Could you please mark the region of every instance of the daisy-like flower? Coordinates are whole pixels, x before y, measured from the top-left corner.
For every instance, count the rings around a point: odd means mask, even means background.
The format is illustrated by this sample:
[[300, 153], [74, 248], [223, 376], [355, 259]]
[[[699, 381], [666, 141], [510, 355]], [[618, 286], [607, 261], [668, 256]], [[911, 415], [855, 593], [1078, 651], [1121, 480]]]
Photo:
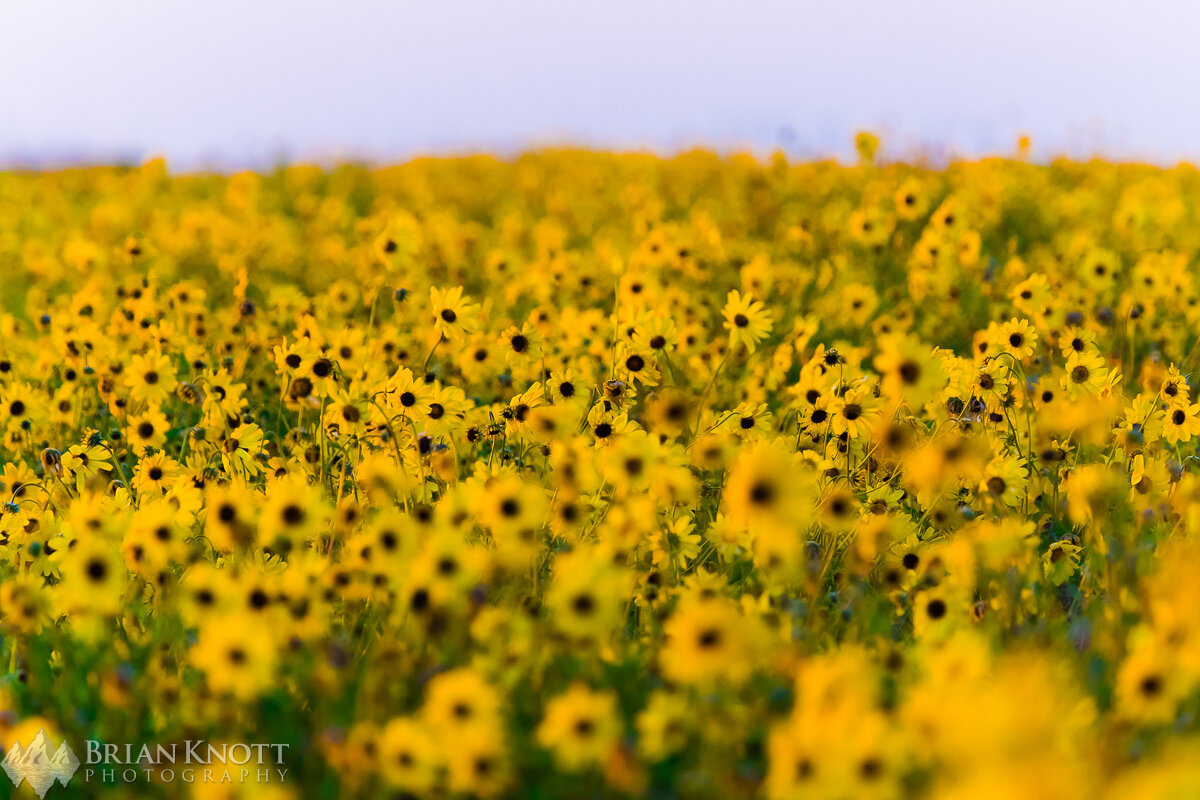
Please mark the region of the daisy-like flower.
[[218, 694], [228, 693], [240, 700], [250, 700], [269, 688], [274, 680], [278, 658], [272, 638], [263, 635], [257, 624], [245, 617], [231, 614], [209, 619], [201, 630], [197, 644], [191, 652], [191, 660], [204, 674], [209, 687]]
[[883, 375], [882, 392], [896, 403], [904, 402], [917, 411], [946, 384], [946, 376], [940, 361], [915, 337], [902, 334], [893, 334], [880, 338], [880, 353], [874, 360], [874, 366]]
[[430, 304], [434, 325], [434, 330], [448, 341], [458, 342], [466, 335], [474, 332], [478, 328], [477, 306], [470, 303], [464, 298], [462, 285], [447, 289], [430, 287]]
[[766, 403], [754, 403], [747, 402], [739, 404], [732, 412], [727, 413], [726, 418], [721, 427], [733, 433], [743, 440], [755, 438], [771, 431], [772, 415]]
[[256, 423], [243, 425], [228, 433], [220, 445], [222, 463], [227, 473], [232, 476], [246, 480], [258, 474], [262, 471], [257, 459], [265, 452], [263, 431]]
[[101, 442], [98, 433], [88, 433], [82, 442], [71, 446], [67, 452], [62, 455], [62, 465], [67, 474], [74, 477], [77, 491], [82, 493], [84, 484], [88, 479], [102, 471], [112, 472], [111, 453]]
[[658, 566], [666, 564], [678, 564], [681, 569], [687, 566], [700, 554], [701, 536], [696, 532], [694, 520], [686, 514], [681, 514], [673, 520], [668, 521], [653, 533], [651, 539], [652, 563]]
[[338, 392], [326, 406], [323, 421], [323, 426], [328, 436], [335, 441], [344, 437], [362, 436], [365, 432], [367, 423], [370, 417], [371, 406], [364, 400], [352, 397], [348, 392]]
[[772, 325], [772, 317], [764, 304], [748, 295], [743, 295], [737, 290], [730, 290], [722, 313], [725, 321], [724, 326], [729, 333], [729, 345], [731, 350], [736, 350], [741, 346], [753, 354], [758, 343], [771, 333]]
[[1189, 442], [1193, 436], [1200, 433], [1200, 405], [1183, 402], [1169, 404], [1165, 411], [1162, 420], [1164, 440], [1170, 444], [1185, 443]]
[[637, 429], [637, 425], [616, 407], [609, 403], [602, 401], [592, 407], [587, 416], [587, 423], [591, 430], [597, 446], [607, 446], [613, 444], [620, 436], [628, 431]]
[[402, 416], [415, 420], [421, 419], [429, 413], [430, 386], [422, 380], [418, 380], [411, 370], [401, 367], [387, 381], [385, 391], [390, 407]]
[[1038, 339], [1036, 331], [1030, 322], [1024, 319], [1018, 319], [1014, 317], [1008, 322], [1001, 326], [997, 338], [997, 343], [1002, 350], [1011, 354], [1020, 361], [1024, 361], [1032, 356], [1036, 348]]
[[644, 386], [652, 387], [658, 384], [661, 376], [658, 360], [652, 349], [640, 347], [634, 343], [621, 341], [617, 349], [616, 370], [618, 379], [628, 384], [638, 383]]
[[170, 358], [161, 352], [155, 352], [147, 354], [131, 356], [129, 366], [124, 372], [126, 385], [129, 389], [131, 398], [137, 402], [159, 405], [166, 402], [175, 389], [176, 373]]
[[721, 684], [739, 685], [748, 679], [752, 671], [751, 662], [756, 644], [752, 627], [733, 602], [722, 598], [687, 600], [672, 616], [665, 626], [667, 641], [660, 655], [660, 664], [667, 677], [682, 684], [708, 689]]
[[134, 490], [139, 494], [149, 494], [165, 492], [182, 472], [180, 465], [176, 460], [159, 451], [141, 458], [137, 463], [132, 480]]
[[1012, 291], [1012, 299], [1015, 307], [1028, 316], [1043, 313], [1051, 301], [1052, 294], [1047, 277], [1041, 273], [1035, 273], [1015, 286]]
[[672, 318], [661, 315], [652, 314], [644, 316], [639, 324], [635, 327], [632, 338], [637, 348], [648, 349], [657, 353], [668, 354], [675, 350], [678, 338], [678, 333], [675, 322]]
[[499, 346], [511, 366], [531, 364], [542, 356], [542, 339], [535, 326], [527, 322], [521, 326], [511, 325], [502, 332], [499, 337]]
[[159, 406], [155, 405], [140, 414], [129, 416], [126, 430], [128, 439], [136, 454], [140, 456], [149, 448], [161, 448], [165, 442], [169, 429], [169, 421]]
[[831, 402], [830, 409], [830, 418], [833, 434], [839, 435], [846, 434], [851, 440], [865, 437], [881, 414], [877, 401], [866, 386], [858, 386], [846, 390], [842, 395]]
[[596, 692], [579, 683], [572, 685], [566, 692], [550, 700], [543, 719], [536, 732], [537, 740], [542, 746], [552, 751], [557, 762], [564, 770], [577, 771], [602, 765], [609, 759], [621, 736], [621, 724], [614, 694], [607, 691]]
[[1028, 480], [1028, 472], [1022, 464], [1014, 458], [998, 455], [987, 463], [978, 491], [998, 503], [1011, 508], [1017, 506], [1025, 495], [1025, 490]]
[[1065, 374], [1062, 379], [1062, 387], [1072, 399], [1088, 394], [1095, 395], [1100, 393], [1109, 375], [1109, 371], [1103, 357], [1098, 353], [1086, 350], [1082, 352], [1072, 352], [1067, 359], [1065, 367]]

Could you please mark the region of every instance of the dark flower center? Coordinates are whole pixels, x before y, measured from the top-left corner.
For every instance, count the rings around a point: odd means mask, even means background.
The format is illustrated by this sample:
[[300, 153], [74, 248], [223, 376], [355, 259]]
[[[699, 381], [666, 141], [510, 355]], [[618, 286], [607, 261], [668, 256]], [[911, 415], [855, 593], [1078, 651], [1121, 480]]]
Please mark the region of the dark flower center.
[[773, 502], [776, 492], [774, 485], [764, 480], [760, 480], [752, 486], [750, 493], [750, 498], [752, 502], [758, 505], [767, 505]]

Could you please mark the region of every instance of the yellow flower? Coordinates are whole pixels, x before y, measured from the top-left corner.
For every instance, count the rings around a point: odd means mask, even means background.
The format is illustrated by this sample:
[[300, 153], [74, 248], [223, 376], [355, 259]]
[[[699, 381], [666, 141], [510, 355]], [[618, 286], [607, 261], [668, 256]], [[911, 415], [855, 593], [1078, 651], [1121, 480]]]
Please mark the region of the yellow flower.
[[772, 319], [764, 304], [736, 290], [730, 290], [723, 311], [725, 329], [729, 331], [729, 346], [732, 351], [742, 347], [753, 354], [758, 343], [771, 333]]
[[582, 546], [571, 552], [562, 554], [554, 565], [551, 585], [546, 591], [546, 603], [556, 627], [568, 636], [579, 639], [603, 640], [612, 634], [623, 620], [633, 579], [627, 572], [611, 562], [599, 548], [592, 546]]
[[844, 434], [852, 440], [865, 437], [880, 415], [878, 403], [867, 387], [860, 386], [848, 389], [830, 404], [830, 417], [833, 434], [840, 436]]
[[1025, 495], [1028, 471], [1018, 460], [998, 454], [990, 460], [985, 468], [979, 487], [980, 495], [990, 498], [994, 502], [1010, 507], [1017, 507]]
[[661, 690], [652, 693], [645, 709], [637, 715], [638, 749], [642, 756], [651, 761], [660, 761], [683, 749], [687, 743], [691, 726], [691, 709], [685, 696]]
[[610, 756], [617, 745], [622, 732], [615, 695], [606, 691], [595, 692], [580, 683], [573, 683], [567, 691], [548, 701], [545, 714], [536, 731], [537, 742], [543, 747], [550, 750], [560, 768], [572, 772], [601, 766]]
[[660, 662], [664, 675], [670, 680], [707, 689], [719, 684], [740, 685], [749, 678], [757, 658], [757, 644], [751, 631], [750, 621], [742, 616], [736, 604], [725, 599], [716, 598], [709, 600], [695, 600], [682, 604], [663, 627], [667, 640], [660, 656]]
[[1173, 444], [1189, 442], [1194, 434], [1200, 433], [1200, 405], [1183, 402], [1176, 402], [1168, 406], [1163, 417], [1163, 437], [1166, 442]]
[[204, 672], [208, 684], [215, 693], [228, 693], [241, 700], [252, 699], [273, 685], [277, 666], [277, 654], [270, 637], [255, 629], [252, 621], [243, 616], [231, 614], [224, 617], [214, 617], [202, 627], [197, 643], [191, 653], [192, 662]]
[[75, 478], [77, 492], [82, 493], [85, 482], [93, 476], [101, 472], [112, 472], [111, 452], [98, 441], [98, 434], [94, 445], [89, 438], [81, 443], [73, 445], [62, 457], [63, 466], [67, 473]]
[[1097, 353], [1089, 351], [1073, 352], [1068, 356], [1065, 367], [1065, 374], [1062, 379], [1062, 387], [1073, 400], [1083, 395], [1089, 394], [1094, 395], [1099, 394], [1109, 374], [1103, 357]]
[[159, 405], [167, 401], [175, 389], [176, 374], [170, 358], [161, 352], [153, 352], [148, 354], [131, 356], [128, 367], [124, 371], [126, 384], [130, 391], [130, 395], [135, 402]]
[[389, 785], [399, 790], [416, 794], [430, 791], [435, 785], [441, 758], [436, 742], [424, 726], [411, 718], [400, 717], [390, 720], [384, 727], [379, 745], [380, 759], [383, 776]]
[[999, 346], [1002, 350], [1011, 354], [1019, 361], [1023, 361], [1031, 357], [1036, 349], [1038, 337], [1035, 330], [1028, 320], [1013, 318], [1010, 321], [1001, 326], [998, 339]]
[[434, 324], [434, 330], [448, 341], [459, 342], [465, 336], [474, 332], [478, 328], [477, 307], [464, 299], [462, 286], [443, 290], [436, 287], [430, 287], [430, 303]]
[[492, 731], [502, 726], [500, 711], [500, 698], [497, 692], [478, 671], [463, 668], [438, 675], [431, 680], [426, 690], [425, 702], [422, 708], [422, 717], [430, 730], [445, 738], [457, 737], [473, 727], [479, 726]]
[[229, 433], [221, 443], [221, 460], [228, 474], [244, 480], [256, 475], [262, 471], [257, 459], [265, 453], [263, 432], [257, 424], [252, 423], [240, 426]]
[[855, 147], [861, 162], [865, 164], [873, 164], [880, 142], [879, 137], [875, 134], [868, 131], [861, 131], [855, 134]]

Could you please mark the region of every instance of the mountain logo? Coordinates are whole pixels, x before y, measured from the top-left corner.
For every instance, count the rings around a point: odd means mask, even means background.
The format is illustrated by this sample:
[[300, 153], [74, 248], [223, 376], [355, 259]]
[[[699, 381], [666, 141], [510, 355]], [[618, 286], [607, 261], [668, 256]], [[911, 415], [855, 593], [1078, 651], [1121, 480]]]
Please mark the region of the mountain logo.
[[0, 765], [12, 781], [15, 787], [19, 787], [22, 781], [26, 781], [39, 798], [43, 798], [56, 779], [65, 788], [81, 764], [73, 751], [65, 741], [55, 749], [46, 731], [41, 729], [27, 748], [18, 742], [8, 749]]

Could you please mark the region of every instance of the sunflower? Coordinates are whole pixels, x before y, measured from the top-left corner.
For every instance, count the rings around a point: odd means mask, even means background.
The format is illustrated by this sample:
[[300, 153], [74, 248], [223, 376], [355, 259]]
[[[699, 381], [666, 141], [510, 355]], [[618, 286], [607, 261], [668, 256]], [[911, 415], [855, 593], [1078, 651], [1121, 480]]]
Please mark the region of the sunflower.
[[762, 302], [754, 299], [748, 295], [743, 295], [737, 290], [731, 290], [728, 294], [722, 313], [725, 320], [724, 327], [729, 333], [729, 345], [731, 352], [743, 347], [751, 353], [755, 351], [757, 344], [770, 334], [772, 327], [772, 317]]
[[123, 538], [122, 549], [129, 569], [154, 582], [164, 568], [180, 563], [186, 558], [187, 550], [184, 534], [176, 522], [176, 509], [166, 500], [145, 502], [131, 517]]
[[31, 386], [23, 383], [16, 383], [6, 386], [0, 394], [0, 411], [4, 411], [6, 427], [10, 434], [18, 436], [34, 428], [41, 420], [44, 406]]
[[510, 366], [526, 366], [538, 360], [542, 354], [542, 339], [536, 328], [531, 323], [527, 322], [521, 326], [512, 325], [505, 329], [498, 337], [498, 346], [504, 354]]
[[403, 417], [414, 421], [428, 415], [431, 389], [424, 381], [416, 378], [411, 370], [401, 367], [388, 378], [385, 391], [390, 407]]
[[436, 384], [429, 395], [429, 409], [421, 427], [423, 431], [433, 438], [451, 437], [462, 432], [466, 414], [474, 408], [474, 404], [458, 386]]
[[102, 444], [98, 434], [86, 436], [83, 441], [70, 447], [62, 457], [63, 466], [67, 474], [74, 477], [77, 492], [81, 493], [87, 480], [102, 472], [108, 473], [112, 472], [111, 451]]
[[107, 615], [118, 613], [122, 606], [128, 581], [128, 574], [115, 546], [106, 537], [94, 536], [80, 541], [65, 554], [62, 564], [62, 591], [56, 594], [66, 612]]
[[751, 529], [763, 525], [777, 524], [792, 527], [801, 527], [811, 519], [813, 483], [781, 444], [774, 440], [764, 440], [739, 455], [732, 467], [723, 492], [722, 506], [734, 528]]
[[946, 377], [940, 361], [916, 338], [905, 334], [893, 334], [880, 339], [880, 351], [874, 360], [874, 366], [882, 375], [882, 392], [895, 403], [906, 402], [912, 409], [921, 409], [945, 385]]
[[1020, 504], [1025, 495], [1028, 478], [1028, 470], [1017, 459], [1002, 455], [997, 455], [989, 461], [984, 470], [978, 489], [981, 495], [999, 504], [1012, 508]]
[[379, 744], [379, 755], [382, 774], [388, 785], [400, 791], [418, 795], [431, 791], [436, 783], [442, 758], [436, 741], [427, 728], [417, 720], [406, 717], [398, 717], [391, 720], [384, 726]]
[[623, 340], [618, 345], [616, 357], [616, 375], [619, 380], [630, 385], [636, 383], [649, 387], [657, 386], [661, 378], [661, 370], [658, 360], [651, 349], [641, 347], [632, 342], [627, 342]]
[[1000, 327], [997, 343], [1000, 349], [1013, 355], [1017, 360], [1022, 361], [1029, 359], [1034, 353], [1037, 343], [1037, 335], [1035, 330], [1028, 320], [1014, 318]]
[[830, 405], [830, 420], [833, 433], [839, 436], [844, 434], [853, 440], [865, 437], [878, 419], [881, 413], [876, 399], [866, 386], [858, 386], [847, 390]]
[[268, 488], [259, 518], [259, 528], [260, 542], [273, 552], [282, 555], [301, 549], [305, 543], [315, 539], [326, 517], [325, 505], [300, 475], [277, 481]]
[[1015, 307], [1023, 313], [1029, 316], [1043, 313], [1051, 303], [1052, 293], [1047, 276], [1041, 273], [1035, 273], [1017, 284], [1012, 290], [1012, 301]]
[[421, 713], [422, 718], [429, 729], [444, 738], [459, 737], [477, 726], [494, 733], [501, 725], [501, 699], [499, 694], [477, 670], [463, 668], [443, 673], [433, 678], [427, 687]]
[[205, 535], [219, 552], [231, 552], [236, 549], [250, 547], [255, 540], [260, 499], [258, 493], [243, 483], [229, 483], [214, 486], [207, 490], [205, 499], [206, 513]]
[[[505, 476], [491, 481], [475, 494], [474, 501], [477, 505], [479, 523], [488, 529], [501, 547], [507, 546], [531, 548], [536, 540], [536, 534], [543, 526], [549, 501], [544, 490], [515, 476]], [[527, 554], [532, 557], [532, 551]]]
[[503, 737], [498, 730], [474, 725], [455, 739], [453, 746], [446, 747], [447, 785], [450, 791], [475, 797], [488, 798], [503, 795], [510, 783], [510, 773], [509, 758]]
[[464, 290], [462, 286], [443, 290], [436, 287], [430, 287], [430, 309], [433, 319], [435, 332], [448, 341], [459, 342], [465, 336], [474, 332], [478, 328], [477, 307], [466, 301], [463, 295]]
[[466, 381], [473, 384], [484, 383], [495, 376], [495, 366], [502, 361], [502, 352], [494, 337], [478, 332], [467, 337], [455, 350], [455, 361], [456, 367]]
[[1141, 629], [1132, 637], [1134, 646], [1118, 668], [1115, 687], [1115, 707], [1120, 717], [1142, 723], [1166, 724], [1172, 721], [1186, 691], [1187, 682], [1183, 680], [1169, 650], [1154, 640], [1150, 630]]
[[692, 563], [700, 555], [701, 535], [695, 531], [695, 521], [686, 514], [681, 514], [673, 520], [665, 521], [652, 535], [650, 542], [652, 563], [657, 566], [678, 565], [682, 568]]
[[190, 660], [202, 671], [211, 690], [219, 694], [227, 693], [242, 701], [251, 700], [274, 685], [278, 661], [278, 655], [270, 636], [263, 636], [254, 622], [240, 615], [232, 614], [210, 619], [202, 626], [196, 646], [189, 652]]
[[684, 603], [674, 612], [663, 628], [667, 639], [660, 656], [660, 665], [666, 678], [680, 684], [708, 689], [720, 684], [741, 685], [751, 675], [755, 658], [755, 644], [748, 620], [743, 617], [734, 603], [721, 598], [701, 599]]
[[1163, 438], [1168, 444], [1186, 443], [1190, 441], [1193, 435], [1200, 434], [1200, 405], [1185, 402], [1175, 402], [1168, 405], [1162, 417], [1163, 433]]
[[135, 402], [159, 405], [167, 401], [175, 389], [176, 373], [170, 357], [160, 352], [154, 352], [142, 355], [132, 355], [128, 367], [124, 372], [126, 385], [130, 391], [130, 395]]
[[315, 398], [319, 399], [332, 396], [338, 388], [340, 371], [335, 359], [323, 351], [313, 349], [311, 357], [303, 361], [290, 382], [288, 393], [294, 399]]
[[772, 416], [766, 403], [755, 403], [745, 402], [740, 404], [728, 414], [722, 428], [731, 432], [743, 440], [754, 439], [761, 437], [771, 431]]
[[50, 598], [42, 589], [42, 581], [31, 574], [17, 575], [0, 585], [0, 612], [3, 616], [3, 628], [11, 634], [26, 634], [35, 633], [51, 620]]
[[161, 451], [146, 455], [139, 459], [133, 473], [132, 488], [139, 494], [160, 494], [165, 492], [182, 473], [182, 469], [177, 461]]
[[879, 300], [877, 293], [870, 287], [864, 284], [852, 283], [843, 288], [841, 299], [843, 317], [856, 327], [863, 327], [869, 322], [878, 306]]
[[632, 337], [633, 343], [638, 349], [650, 351], [662, 357], [668, 357], [671, 352], [675, 350], [678, 338], [678, 332], [675, 321], [669, 316], [658, 314], [651, 314], [644, 317], [634, 329]]
[[607, 691], [594, 691], [580, 683], [574, 683], [563, 693], [551, 699], [547, 704], [545, 714], [536, 731], [536, 737], [539, 744], [552, 751], [556, 762], [562, 769], [573, 772], [603, 765], [616, 748], [622, 732], [615, 695]]
[[166, 440], [170, 426], [166, 416], [159, 407], [155, 405], [147, 408], [145, 412], [128, 417], [126, 429], [126, 435], [136, 455], [142, 455], [149, 449], [161, 449]]
[[622, 621], [626, 610], [625, 598], [632, 583], [631, 575], [610, 562], [597, 547], [582, 546], [573, 551], [559, 556], [553, 568], [552, 583], [546, 593], [545, 601], [556, 627], [571, 638], [603, 640], [608, 637]]
[[289, 381], [299, 376], [301, 367], [316, 358], [316, 351], [307, 340], [298, 340], [290, 344], [285, 341], [281, 344], [275, 346], [272, 351], [272, 358], [278, 371], [283, 375], [287, 377]]
[[1100, 354], [1092, 351], [1073, 352], [1068, 356], [1065, 366], [1065, 373], [1061, 381], [1062, 387], [1073, 401], [1083, 395], [1098, 395], [1110, 375], [1104, 359]]
[[896, 215], [902, 220], [909, 221], [917, 219], [927, 211], [928, 205], [928, 196], [922, 183], [913, 176], [905, 180], [894, 193], [893, 200]]
[[602, 401], [595, 404], [588, 413], [586, 422], [592, 433], [596, 446], [601, 447], [610, 446], [626, 433], [637, 430], [637, 424], [631, 420], [615, 406], [607, 401]]

